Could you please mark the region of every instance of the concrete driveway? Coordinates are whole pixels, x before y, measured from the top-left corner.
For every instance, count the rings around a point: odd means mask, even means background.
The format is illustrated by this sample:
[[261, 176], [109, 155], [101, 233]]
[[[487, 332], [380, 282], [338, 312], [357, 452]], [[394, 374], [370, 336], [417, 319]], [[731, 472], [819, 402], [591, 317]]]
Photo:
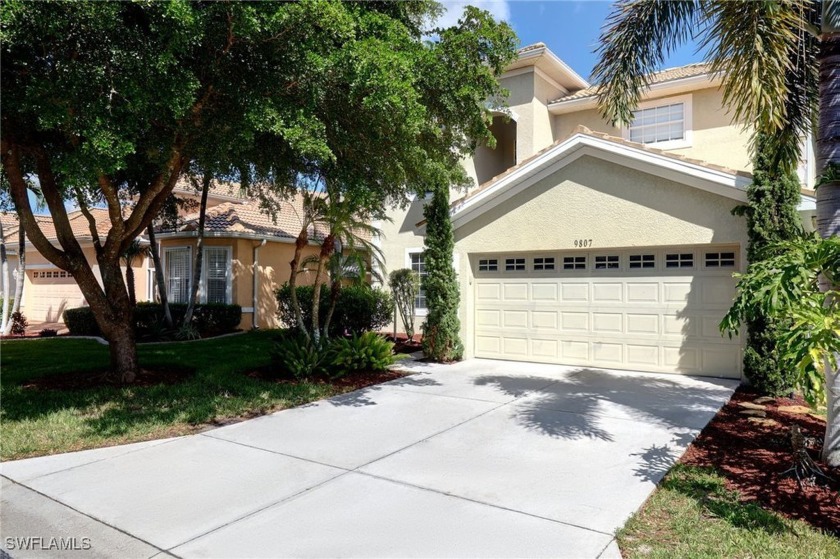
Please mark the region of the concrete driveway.
[[[413, 363], [415, 375], [321, 402], [187, 437], [11, 462], [2, 464], [1, 546], [12, 556], [104, 557], [264, 557], [620, 557], [612, 535], [645, 500], [658, 481], [731, 394], [737, 383], [731, 381], [472, 359], [449, 367]], [[52, 544], [89, 548], [75, 551], [31, 551]]]

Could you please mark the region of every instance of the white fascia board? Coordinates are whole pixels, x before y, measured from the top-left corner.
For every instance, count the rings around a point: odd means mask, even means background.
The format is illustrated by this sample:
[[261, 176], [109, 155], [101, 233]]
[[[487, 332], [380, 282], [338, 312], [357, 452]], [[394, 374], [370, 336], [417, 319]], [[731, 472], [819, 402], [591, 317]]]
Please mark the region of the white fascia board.
[[[296, 240], [292, 238], [268, 236], [251, 233], [229, 232], [204, 232], [204, 238], [230, 238], [237, 239], [260, 240], [264, 239], [270, 242], [276, 242], [290, 244], [294, 244]], [[176, 232], [156, 233], [156, 239], [191, 238], [195, 238], [199, 235], [197, 231], [180, 231]], [[319, 245], [319, 243], [310, 240], [309, 245]]]
[[751, 182], [748, 178], [701, 166], [694, 163], [679, 160], [659, 154], [582, 134], [576, 134], [485, 190], [468, 199], [453, 209], [452, 214], [453, 227], [457, 228], [481, 214], [514, 196], [542, 179], [556, 172], [584, 155], [588, 155], [716, 194], [741, 202], [746, 202], [746, 186]]
[[[648, 88], [644, 89], [642, 93], [641, 102], [651, 99], [700, 90], [720, 85], [720, 79], [709, 73], [696, 76], [668, 81], [652, 85]], [[565, 101], [559, 100], [549, 103], [548, 108], [552, 114], [556, 115], [597, 108], [597, 95]], [[705, 87], [697, 87], [705, 84]]]

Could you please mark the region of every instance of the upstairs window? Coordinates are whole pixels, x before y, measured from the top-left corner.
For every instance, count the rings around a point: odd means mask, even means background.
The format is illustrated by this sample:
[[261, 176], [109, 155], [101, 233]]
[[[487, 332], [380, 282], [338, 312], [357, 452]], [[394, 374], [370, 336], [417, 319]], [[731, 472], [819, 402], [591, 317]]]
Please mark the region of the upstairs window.
[[631, 141], [646, 144], [651, 144], [659, 148], [668, 149], [689, 147], [691, 143], [691, 95], [684, 95], [654, 102], [644, 103], [633, 113], [633, 119], [631, 123], [625, 130], [625, 137]]

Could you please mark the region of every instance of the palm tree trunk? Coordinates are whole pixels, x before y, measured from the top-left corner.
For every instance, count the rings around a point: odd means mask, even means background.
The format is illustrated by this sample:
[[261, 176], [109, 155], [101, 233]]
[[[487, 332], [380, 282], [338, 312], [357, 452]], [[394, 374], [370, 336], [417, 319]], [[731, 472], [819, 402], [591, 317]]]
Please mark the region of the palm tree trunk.
[[126, 261], [126, 281], [128, 293], [129, 301], [132, 307], [136, 307], [136, 291], [134, 271], [132, 266], [133, 262], [133, 259]]
[[319, 342], [321, 336], [319, 311], [320, 307], [321, 286], [323, 285], [323, 275], [328, 261], [335, 247], [335, 237], [331, 232], [323, 240], [320, 251], [317, 272], [313, 289], [312, 314], [312, 330], [315, 342]]
[[[820, 102], [818, 140], [818, 167], [820, 172], [833, 168], [835, 177], [840, 169], [840, 89], [840, 27], [832, 29], [826, 28], [832, 23], [831, 18], [823, 17], [823, 34], [821, 38], [820, 63]], [[840, 466], [840, 370], [834, 369], [826, 361], [825, 368], [827, 403], [827, 418], [822, 457], [829, 466], [836, 467]], [[840, 180], [834, 180], [820, 185], [817, 190], [817, 227], [820, 235], [825, 238], [840, 234]], [[840, 1], [825, 1], [824, 6], [824, 16], [834, 10], [840, 10]], [[839, 287], [830, 285], [822, 278], [821, 289], [826, 290]]]
[[0, 221], [0, 270], [2, 285], [2, 316], [0, 316], [0, 331], [5, 332], [7, 328], [10, 328], [9, 312], [10, 308], [10, 278], [4, 234], [2, 223]]
[[158, 290], [158, 294], [164, 313], [164, 319], [166, 327], [172, 329], [174, 325], [169, 307], [165, 280], [154, 232], [153, 224], [149, 224], [147, 231], [150, 243], [150, 252], [152, 256], [155, 267], [155, 278]]
[[212, 176], [209, 172], [206, 172], [203, 177], [201, 198], [199, 212], [199, 221], [197, 235], [196, 250], [196, 254], [194, 262], [193, 279], [191, 287], [191, 293], [184, 319], [184, 324], [190, 324], [192, 319], [198, 294], [202, 271], [203, 255], [203, 246], [205, 222], [207, 203], [209, 188]]
[[309, 334], [304, 323], [296, 289], [297, 285], [297, 276], [303, 250], [308, 244], [308, 227], [305, 223], [295, 242], [295, 250], [293, 259], [290, 263], [290, 277], [289, 281], [290, 291], [290, 297], [297, 326], [300, 331], [305, 338], [309, 340]]
[[329, 330], [332, 319], [341, 291], [341, 283], [340, 278], [334, 278], [331, 283], [330, 298], [330, 305], [325, 317], [323, 330], [325, 338], [329, 336]]

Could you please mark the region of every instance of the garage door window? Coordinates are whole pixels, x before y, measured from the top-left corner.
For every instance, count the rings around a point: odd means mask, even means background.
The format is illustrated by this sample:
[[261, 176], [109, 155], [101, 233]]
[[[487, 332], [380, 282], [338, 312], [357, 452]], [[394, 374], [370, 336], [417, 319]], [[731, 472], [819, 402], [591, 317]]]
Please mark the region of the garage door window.
[[510, 258], [505, 260], [505, 271], [525, 271], [525, 258]]
[[498, 270], [498, 259], [480, 259], [479, 262], [479, 272], [493, 272]]
[[563, 270], [581, 270], [586, 269], [586, 256], [576, 256], [574, 257], [564, 257], [563, 262]]
[[714, 252], [705, 254], [705, 266], [708, 268], [735, 267], [735, 256], [734, 252]]
[[692, 268], [694, 265], [694, 257], [693, 253], [672, 253], [670, 254], [666, 254], [666, 268]]
[[638, 254], [634, 255], [629, 255], [629, 269], [655, 268], [655, 255], [651, 254]]
[[608, 255], [606, 256], [595, 256], [595, 269], [598, 270], [615, 269], [619, 269], [619, 255]]
[[533, 269], [536, 271], [547, 271], [555, 269], [555, 259], [552, 257], [542, 257], [540, 258], [534, 258], [533, 265]]
[[168, 295], [169, 301], [175, 303], [185, 303], [189, 301], [190, 279], [190, 257], [191, 251], [187, 246], [182, 248], [175, 248], [165, 249], [165, 266]]

